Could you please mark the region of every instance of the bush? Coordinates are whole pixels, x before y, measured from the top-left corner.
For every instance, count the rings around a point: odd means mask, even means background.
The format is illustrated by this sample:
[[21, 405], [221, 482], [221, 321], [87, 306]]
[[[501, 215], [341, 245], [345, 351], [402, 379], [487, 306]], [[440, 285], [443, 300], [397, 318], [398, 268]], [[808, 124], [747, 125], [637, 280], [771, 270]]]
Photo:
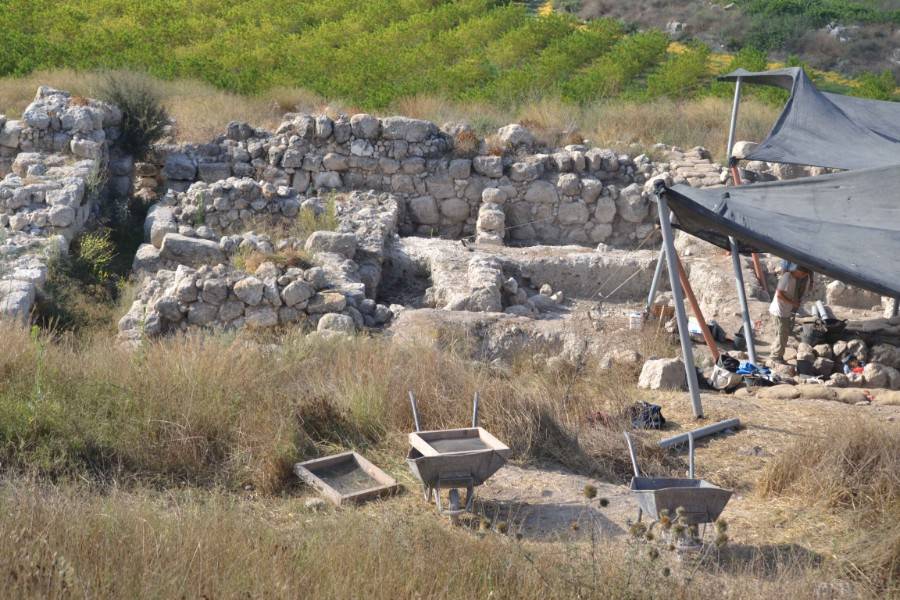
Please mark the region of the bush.
[[860, 86], [852, 92], [852, 95], [879, 100], [890, 101], [894, 96], [897, 85], [894, 75], [890, 70], [886, 70], [879, 74], [869, 73], [863, 73], [858, 79]]
[[675, 98], [690, 97], [697, 93], [706, 83], [708, 75], [708, 63], [710, 51], [706, 45], [696, 44], [691, 46], [681, 53], [670, 54], [665, 62], [653, 73], [648, 76], [646, 87], [646, 93], [650, 98], [664, 96]]
[[170, 118], [159, 97], [147, 78], [136, 75], [120, 73], [108, 76], [99, 93], [102, 99], [119, 107], [123, 114], [120, 137], [118, 142], [122, 149], [137, 158], [144, 158], [152, 145], [163, 137], [170, 122]]

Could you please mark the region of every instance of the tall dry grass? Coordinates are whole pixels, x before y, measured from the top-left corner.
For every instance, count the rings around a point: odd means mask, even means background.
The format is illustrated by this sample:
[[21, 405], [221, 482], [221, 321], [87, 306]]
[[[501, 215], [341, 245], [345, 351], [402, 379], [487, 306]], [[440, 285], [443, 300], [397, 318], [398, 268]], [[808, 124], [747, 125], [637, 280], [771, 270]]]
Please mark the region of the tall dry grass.
[[812, 440], [806, 439], [780, 454], [769, 466], [759, 482], [759, 491], [765, 496], [790, 495], [801, 499], [811, 508], [827, 513], [840, 513], [848, 527], [836, 536], [835, 545], [848, 559], [848, 565], [856, 573], [868, 579], [887, 593], [900, 593], [900, 438], [895, 427], [876, 422], [859, 420], [835, 424]]
[[[6, 351], [0, 355], [0, 461], [6, 465], [51, 476], [92, 473], [103, 479], [175, 482], [240, 488], [249, 484], [262, 493], [277, 493], [293, 480], [289, 470], [294, 461], [340, 447], [383, 451], [399, 457], [405, 452], [404, 436], [413, 426], [405, 392], [412, 389], [418, 397], [424, 424], [430, 428], [456, 427], [469, 421], [470, 401], [477, 390], [481, 395], [481, 423], [510, 445], [518, 459], [552, 460], [582, 472], [624, 481], [630, 469], [620, 432], [625, 421], [615, 421], [615, 429], [591, 424], [590, 417], [600, 410], [615, 416], [629, 403], [634, 373], [620, 375], [589, 365], [552, 370], [542, 362], [525, 359], [503, 372], [432, 345], [404, 344], [364, 337], [343, 341], [294, 334], [258, 339], [228, 335], [177, 337], [147, 343], [136, 352], [112, 351], [109, 335], [51, 337], [4, 325], [2, 332]], [[664, 473], [674, 463], [651, 444], [641, 444], [644, 468]]]
[[[722, 577], [722, 572], [695, 571], [664, 559], [650, 560], [640, 548], [605, 539], [588, 547], [524, 542], [492, 532], [476, 534], [462, 528], [452, 528], [429, 511], [416, 510], [403, 497], [360, 509], [312, 514], [296, 499], [249, 500], [222, 492], [185, 489], [161, 492], [145, 489], [126, 491], [114, 487], [101, 492], [83, 484], [48, 485], [20, 480], [5, 480], [0, 488], [0, 532], [6, 549], [0, 555], [0, 584], [7, 598], [362, 598], [383, 599], [410, 598], [738, 598], [812, 598], [829, 574], [785, 562], [770, 571], [747, 568]], [[662, 575], [663, 565], [671, 565], [671, 576]]]
[[[705, 146], [720, 160], [724, 159], [731, 104], [729, 100], [715, 97], [678, 101], [662, 98], [646, 102], [619, 100], [598, 102], [584, 106], [573, 105], [556, 98], [540, 98], [512, 108], [477, 102], [458, 102], [435, 96], [419, 95], [397, 100], [382, 115], [399, 114], [431, 120], [439, 124], [454, 121], [468, 121], [482, 137], [511, 122], [519, 122], [532, 127], [540, 140], [551, 146], [580, 142], [583, 138], [595, 145], [633, 152], [650, 152], [655, 142], [686, 147]], [[197, 80], [161, 80], [148, 77], [177, 124], [177, 138], [181, 141], [205, 142], [224, 131], [225, 125], [232, 120], [247, 121], [255, 126], [274, 130], [285, 112], [296, 111], [336, 114], [358, 112], [351, 104], [338, 101], [327, 102], [316, 94], [299, 88], [274, 88], [255, 97], [229, 93]], [[55, 70], [35, 72], [25, 77], [0, 79], [0, 111], [12, 117], [19, 115], [33, 98], [37, 85], [49, 85], [87, 96], [97, 93], [107, 73]], [[778, 108], [749, 99], [742, 104], [737, 139], [761, 140], [777, 119]]]
[[[274, 88], [260, 96], [247, 96], [224, 91], [202, 81], [185, 79], [165, 80], [142, 75], [155, 89], [175, 122], [177, 139], [181, 141], [206, 142], [222, 132], [229, 121], [247, 121], [256, 127], [275, 130], [285, 112], [299, 111], [312, 112], [325, 112], [328, 106], [322, 98], [311, 92], [298, 88]], [[97, 97], [108, 75], [115, 76], [116, 72], [76, 71], [69, 69], [57, 69], [48, 71], [38, 71], [23, 77], [11, 78], [0, 78], [0, 114], [5, 112], [10, 118], [17, 117], [33, 99], [37, 86], [46, 85], [88, 97]]]

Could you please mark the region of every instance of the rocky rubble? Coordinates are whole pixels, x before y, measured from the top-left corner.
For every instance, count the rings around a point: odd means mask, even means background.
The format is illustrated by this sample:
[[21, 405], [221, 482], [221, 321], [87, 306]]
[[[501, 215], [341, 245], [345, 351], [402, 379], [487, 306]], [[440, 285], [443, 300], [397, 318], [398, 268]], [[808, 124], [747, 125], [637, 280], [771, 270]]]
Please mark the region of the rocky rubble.
[[[144, 284], [130, 310], [119, 322], [120, 339], [136, 344], [140, 339], [198, 327], [228, 330], [244, 327], [261, 328], [285, 325], [314, 327], [323, 332], [351, 333], [360, 329], [384, 326], [394, 315], [390, 308], [374, 301], [380, 281], [385, 244], [393, 237], [399, 205], [391, 195], [355, 192], [333, 198], [338, 231], [317, 231], [305, 238], [291, 237], [278, 239], [266, 233], [246, 232], [215, 237], [217, 232], [237, 226], [242, 218], [195, 227], [177, 224], [199, 193], [210, 188], [196, 184], [183, 194], [171, 194], [167, 202], [154, 210], [146, 233], [151, 242], [141, 247], [135, 261], [135, 271], [147, 274]], [[263, 212], [290, 223], [296, 212], [283, 213], [283, 197], [274, 195], [246, 217]], [[223, 186], [210, 186], [222, 194], [255, 194], [263, 188], [238, 179], [237, 186], [226, 180]], [[292, 195], [298, 207], [316, 212], [325, 210], [319, 198], [299, 199]], [[263, 261], [251, 274], [240, 268], [241, 258], [256, 253]]]

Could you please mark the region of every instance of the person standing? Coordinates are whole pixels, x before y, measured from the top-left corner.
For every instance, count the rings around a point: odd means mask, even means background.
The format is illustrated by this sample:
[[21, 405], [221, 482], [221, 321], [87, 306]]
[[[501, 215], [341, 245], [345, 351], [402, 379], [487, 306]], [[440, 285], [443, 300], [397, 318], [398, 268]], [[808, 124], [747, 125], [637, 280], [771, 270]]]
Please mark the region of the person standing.
[[769, 308], [769, 312], [773, 317], [777, 336], [770, 354], [770, 362], [775, 363], [782, 363], [788, 339], [793, 330], [795, 316], [802, 303], [802, 299], [812, 286], [812, 271], [789, 262], [784, 265], [784, 271], [777, 284], [775, 295]]

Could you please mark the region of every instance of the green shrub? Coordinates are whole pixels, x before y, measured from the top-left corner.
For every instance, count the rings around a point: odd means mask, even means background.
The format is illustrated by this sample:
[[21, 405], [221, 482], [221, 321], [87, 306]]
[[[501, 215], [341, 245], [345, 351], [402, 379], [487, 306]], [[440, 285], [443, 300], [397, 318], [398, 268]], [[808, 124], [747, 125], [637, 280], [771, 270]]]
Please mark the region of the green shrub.
[[90, 232], [83, 235], [78, 239], [77, 248], [77, 262], [85, 268], [99, 283], [112, 277], [108, 270], [116, 254], [116, 248], [110, 237], [109, 231]]
[[127, 152], [138, 158], [144, 157], [150, 149], [151, 145], [162, 138], [170, 121], [169, 117], [158, 96], [147, 79], [140, 76], [128, 74], [115, 74], [108, 77], [100, 91], [101, 98], [119, 107], [123, 114], [120, 137], [118, 143]]
[[853, 95], [872, 99], [889, 101], [893, 99], [897, 87], [897, 83], [893, 73], [888, 69], [879, 74], [869, 73], [864, 73], [859, 77], [860, 87], [853, 91]]
[[693, 44], [680, 54], [670, 54], [665, 62], [654, 72], [648, 76], [646, 87], [646, 94], [652, 98], [663, 96], [674, 98], [689, 97], [695, 95], [706, 82], [708, 75], [708, 62], [710, 51], [707, 46], [700, 44]]

